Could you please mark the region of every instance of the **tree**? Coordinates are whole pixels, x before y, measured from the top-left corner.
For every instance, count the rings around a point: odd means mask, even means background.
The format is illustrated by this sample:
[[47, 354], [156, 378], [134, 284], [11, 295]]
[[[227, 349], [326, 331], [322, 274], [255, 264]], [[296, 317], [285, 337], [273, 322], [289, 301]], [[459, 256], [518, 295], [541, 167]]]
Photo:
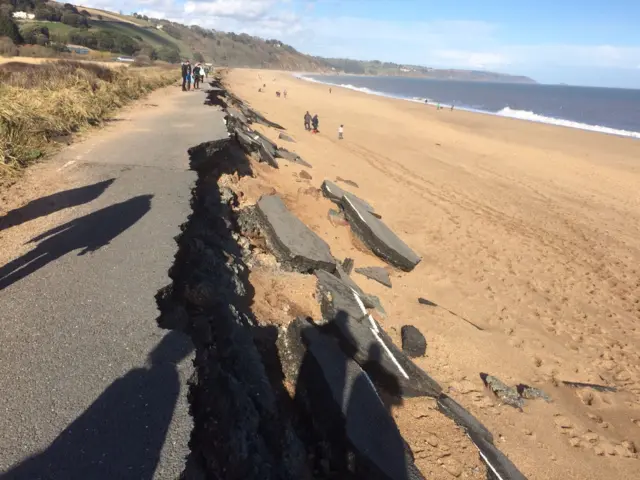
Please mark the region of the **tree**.
[[11, 39], [14, 44], [23, 44], [23, 39], [20, 32], [18, 27], [11, 17], [4, 15], [0, 15], [0, 37], [7, 37]]
[[64, 24], [75, 27], [83, 27], [88, 28], [88, 23], [87, 18], [75, 13], [64, 13], [61, 20]]
[[199, 62], [201, 63], [205, 61], [205, 60], [201, 52], [194, 52], [193, 57], [194, 61]]
[[144, 55], [137, 55], [134, 59], [134, 65], [139, 67], [150, 66], [152, 63], [151, 59], [148, 56]]
[[62, 14], [61, 10], [45, 5], [39, 5], [35, 11], [35, 17], [37, 20], [41, 20], [59, 22], [62, 18]]
[[32, 28], [28, 28], [24, 29], [22, 33], [25, 44], [35, 44], [39, 45], [44, 46], [48, 45], [50, 41], [50, 36], [48, 28], [45, 26], [33, 26]]
[[158, 54], [154, 47], [148, 44], [142, 44], [137, 56], [144, 56], [149, 57], [150, 60], [154, 61], [158, 59]]

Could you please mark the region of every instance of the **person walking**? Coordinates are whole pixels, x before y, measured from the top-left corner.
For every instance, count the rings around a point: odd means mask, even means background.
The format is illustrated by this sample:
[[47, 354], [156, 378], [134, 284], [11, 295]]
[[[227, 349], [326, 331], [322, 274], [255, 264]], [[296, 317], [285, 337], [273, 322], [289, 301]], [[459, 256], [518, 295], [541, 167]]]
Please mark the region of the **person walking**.
[[287, 91], [288, 90], [284, 89], [283, 93], [285, 100], [287, 97]]
[[342, 140], [343, 139], [344, 125], [341, 124], [339, 128], [338, 129], [338, 139]]
[[193, 70], [194, 88], [195, 89], [199, 89], [200, 82], [201, 78], [201, 76], [200, 78], [202, 66], [201, 68], [200, 64], [196, 64], [196, 65]]
[[312, 118], [311, 122], [312, 124], [313, 129], [313, 133], [318, 133], [319, 120], [317, 114], [315, 114]]
[[191, 83], [190, 79], [192, 71], [191, 70], [191, 66], [189, 60], [185, 60], [181, 65], [182, 81], [182, 90], [185, 91], [190, 90]]
[[308, 110], [304, 116], [304, 126], [306, 131], [310, 131], [311, 129], [311, 119], [312, 119], [310, 114]]

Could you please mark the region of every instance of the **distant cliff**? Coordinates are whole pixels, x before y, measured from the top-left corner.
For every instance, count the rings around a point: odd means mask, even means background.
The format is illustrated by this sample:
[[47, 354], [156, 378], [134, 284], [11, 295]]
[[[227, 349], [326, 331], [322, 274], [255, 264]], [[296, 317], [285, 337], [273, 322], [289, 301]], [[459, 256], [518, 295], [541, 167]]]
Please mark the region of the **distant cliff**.
[[528, 77], [486, 71], [453, 69], [437, 69], [428, 67], [377, 61], [361, 61], [357, 60], [315, 57], [320, 64], [330, 65], [332, 73], [340, 73], [381, 76], [401, 76], [427, 78], [443, 80], [477, 81], [511, 83], [517, 83], [536, 84], [536, 81]]

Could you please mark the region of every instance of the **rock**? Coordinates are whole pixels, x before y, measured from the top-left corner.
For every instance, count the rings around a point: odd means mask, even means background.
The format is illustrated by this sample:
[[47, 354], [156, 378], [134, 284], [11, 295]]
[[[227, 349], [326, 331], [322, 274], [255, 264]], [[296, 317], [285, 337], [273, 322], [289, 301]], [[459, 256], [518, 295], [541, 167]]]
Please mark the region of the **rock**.
[[299, 178], [300, 178], [308, 180], [312, 180], [312, 176], [307, 172], [304, 170], [303, 170], [298, 174]]
[[312, 165], [305, 161], [300, 156], [295, 153], [282, 148], [280, 148], [275, 151], [275, 155], [278, 157], [303, 166], [308, 168], [312, 168]]
[[441, 394], [437, 400], [437, 406], [438, 410], [452, 420], [459, 426], [465, 430], [470, 437], [484, 437], [489, 443], [493, 443], [493, 436], [489, 430], [477, 419], [463, 407], [450, 397], [445, 394]]
[[292, 137], [288, 135], [283, 132], [280, 132], [278, 138], [289, 142], [294, 142], [295, 144], [295, 140]]
[[569, 439], [569, 442], [572, 447], [580, 447], [581, 445], [580, 439], [576, 437], [574, 437]]
[[351, 275], [354, 265], [354, 259], [350, 258], [345, 258], [342, 264], [343, 269], [347, 275]]
[[350, 224], [352, 231], [378, 256], [393, 265], [405, 271], [411, 271], [421, 261], [420, 257], [380, 220], [371, 214], [368, 207], [350, 194], [344, 194], [340, 203]]
[[585, 383], [580, 382], [562, 381], [563, 385], [573, 388], [590, 388], [602, 392], [616, 392], [618, 388], [613, 387], [595, 384]]
[[425, 396], [438, 397], [442, 391], [441, 387], [425, 372], [418, 367], [401, 351], [393, 343], [387, 334], [367, 312], [361, 298], [355, 290], [342, 280], [324, 271], [317, 270], [315, 273], [318, 278], [318, 296], [327, 330], [340, 340], [343, 350], [368, 372], [376, 385], [394, 396]]
[[268, 148], [261, 144], [258, 151], [259, 151], [261, 158], [262, 161], [267, 163], [274, 168], [279, 168], [277, 161], [273, 155]]
[[413, 325], [406, 325], [401, 327], [402, 350], [409, 356], [415, 358], [424, 356], [426, 353], [427, 343], [423, 334]]
[[356, 272], [380, 283], [385, 286], [391, 288], [392, 286], [389, 274], [386, 268], [381, 267], [377, 267], [368, 267], [356, 268]]
[[[342, 198], [347, 192], [334, 183], [326, 179], [321, 186], [322, 191], [324, 196], [333, 202], [341, 206]], [[357, 199], [365, 208], [371, 212], [375, 212], [374, 211], [373, 207], [363, 200], [353, 195], [353, 198]]]
[[331, 272], [335, 271], [336, 262], [331, 254], [329, 246], [322, 239], [295, 216], [289, 212], [279, 196], [275, 195], [261, 197], [257, 204], [257, 212], [267, 240], [277, 258], [295, 270], [302, 272], [308, 272], [319, 269], [323, 269]]
[[[358, 364], [342, 352], [337, 342], [304, 319], [297, 319], [298, 326], [293, 327], [301, 336], [301, 342], [306, 348], [296, 385], [296, 400], [301, 407], [309, 410], [307, 417], [311, 422], [319, 438], [325, 440], [325, 450], [329, 450], [327, 470], [335, 470], [338, 478], [352, 477], [344, 469], [357, 473], [357, 477], [375, 480], [419, 480], [424, 478], [417, 469], [396, 424], [379, 397], [367, 375]], [[345, 455], [354, 461], [344, 462]], [[291, 342], [294, 343], [294, 337], [290, 336]]]
[[524, 384], [520, 384], [516, 386], [517, 393], [523, 398], [526, 399], [535, 399], [540, 398], [544, 400], [549, 403], [551, 402], [551, 398], [543, 391], [537, 388], [533, 387]]
[[496, 377], [489, 375], [485, 373], [481, 373], [480, 376], [485, 384], [500, 400], [503, 404], [509, 405], [522, 411], [524, 404], [524, 400], [520, 397], [516, 388], [508, 386]]
[[344, 179], [340, 177], [336, 177], [336, 182], [338, 182], [339, 181], [354, 187], [357, 188], [359, 188], [358, 184], [356, 182], [346, 179]]
[[594, 453], [599, 456], [603, 456], [605, 453], [604, 449], [603, 448], [599, 446], [595, 446], [594, 449]]

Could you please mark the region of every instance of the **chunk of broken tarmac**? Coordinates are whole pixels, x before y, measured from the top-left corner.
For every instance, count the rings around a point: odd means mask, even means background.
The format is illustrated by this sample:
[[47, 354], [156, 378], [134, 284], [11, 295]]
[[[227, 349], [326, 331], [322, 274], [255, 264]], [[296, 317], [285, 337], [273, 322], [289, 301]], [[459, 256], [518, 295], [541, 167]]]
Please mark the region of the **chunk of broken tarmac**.
[[443, 393], [437, 400], [437, 407], [439, 411], [454, 421], [459, 426], [465, 430], [470, 436], [478, 437], [482, 437], [491, 443], [493, 442], [493, 436], [489, 430], [475, 417], [463, 407], [450, 397]]
[[424, 356], [426, 353], [427, 344], [426, 339], [422, 333], [413, 325], [404, 325], [401, 329], [401, 334], [402, 350], [410, 357], [415, 358]]
[[233, 107], [228, 107], [226, 110], [228, 115], [236, 119], [241, 123], [245, 125], [249, 123], [250, 123], [246, 116], [240, 111], [237, 109]]
[[268, 164], [274, 168], [279, 168], [278, 162], [271, 152], [264, 144], [260, 144], [259, 148], [258, 150], [262, 161]]
[[275, 156], [300, 165], [304, 166], [308, 168], [312, 168], [312, 165], [302, 159], [299, 155], [295, 153], [282, 148], [278, 148], [275, 153]]
[[408, 246], [388, 227], [382, 221], [371, 214], [368, 208], [350, 194], [345, 194], [340, 202], [353, 231], [376, 255], [393, 265], [405, 271], [411, 271], [422, 259]]
[[418, 367], [402, 352], [394, 345], [390, 338], [366, 310], [361, 298], [349, 285], [330, 273], [319, 270], [315, 272], [318, 279], [318, 290], [322, 313], [327, 330], [340, 340], [343, 351], [350, 356], [370, 374], [375, 384], [394, 396], [425, 396], [438, 397], [442, 391], [441, 387], [425, 372]]
[[237, 139], [240, 144], [245, 152], [249, 153], [258, 151], [260, 147], [260, 144], [254, 140], [251, 136], [240, 128], [235, 126], [234, 131]]
[[272, 155], [276, 156], [277, 145], [273, 142], [267, 137], [259, 131], [254, 130], [252, 133], [253, 139], [261, 143], [270, 151]]
[[267, 239], [275, 255], [280, 261], [296, 271], [309, 272], [320, 269], [332, 272], [336, 269], [336, 261], [331, 254], [328, 244], [288, 210], [279, 196], [275, 195], [262, 196], [257, 203], [257, 211]]
[[280, 132], [278, 138], [286, 141], [295, 143], [295, 141], [292, 137], [288, 135], [283, 132]]
[[355, 199], [365, 206], [366, 209], [371, 212], [374, 212], [374, 208], [365, 201], [352, 194], [351, 194], [340, 187], [330, 180], [326, 180], [322, 183], [321, 188], [324, 196], [333, 202], [341, 206], [342, 198], [347, 194], [351, 195]]
[[[299, 357], [292, 363], [301, 365], [297, 377], [295, 399], [306, 414], [305, 418], [312, 419], [310, 423], [315, 437], [325, 445], [323, 451], [328, 469], [342, 478], [353, 475], [370, 480], [420, 480], [424, 478], [415, 466], [412, 456], [394, 421], [378, 395], [366, 372], [342, 351], [334, 338], [324, 334], [305, 319], [297, 318], [287, 327], [286, 338], [291, 353], [283, 357]], [[345, 456], [353, 459], [349, 462], [344, 462]]]
[[356, 268], [355, 271], [360, 274], [366, 277], [376, 281], [387, 287], [391, 288], [392, 286], [389, 274], [386, 268], [381, 267], [377, 267], [366, 267]]

